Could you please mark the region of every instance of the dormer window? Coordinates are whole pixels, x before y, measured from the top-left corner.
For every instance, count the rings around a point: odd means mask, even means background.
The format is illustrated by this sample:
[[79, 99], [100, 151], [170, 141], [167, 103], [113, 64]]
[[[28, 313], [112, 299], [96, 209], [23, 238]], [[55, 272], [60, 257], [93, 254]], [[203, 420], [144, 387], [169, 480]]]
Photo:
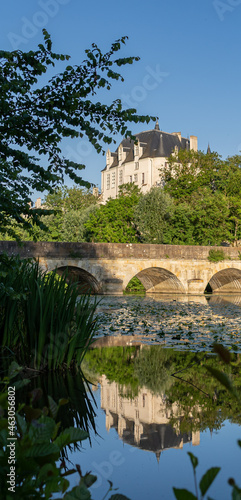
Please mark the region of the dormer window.
[[106, 154], [106, 163], [107, 167], [109, 167], [111, 162], [111, 154], [109, 149]]
[[118, 161], [121, 162], [122, 160], [122, 155], [123, 149], [121, 145], [118, 149]]
[[134, 147], [134, 156], [139, 156], [139, 144], [135, 144]]

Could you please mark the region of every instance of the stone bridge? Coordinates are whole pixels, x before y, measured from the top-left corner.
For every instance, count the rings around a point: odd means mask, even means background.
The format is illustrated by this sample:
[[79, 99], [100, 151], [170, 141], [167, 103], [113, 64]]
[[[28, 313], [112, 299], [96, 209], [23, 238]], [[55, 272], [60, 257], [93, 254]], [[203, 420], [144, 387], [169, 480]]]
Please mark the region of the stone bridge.
[[[67, 267], [69, 272], [77, 280], [96, 293], [107, 294], [118, 294], [123, 292], [132, 277], [137, 276], [144, 286], [147, 292], [194, 294], [203, 294], [207, 286], [214, 293], [241, 293], [241, 247], [213, 247], [139, 244], [91, 243], [25, 242], [19, 246], [16, 242], [0, 241], [0, 253], [6, 252], [9, 256], [18, 254], [22, 257], [33, 257], [38, 259], [43, 269], [51, 271], [57, 268], [60, 275]], [[222, 249], [225, 254], [225, 260], [215, 263], [208, 260], [210, 248]]]

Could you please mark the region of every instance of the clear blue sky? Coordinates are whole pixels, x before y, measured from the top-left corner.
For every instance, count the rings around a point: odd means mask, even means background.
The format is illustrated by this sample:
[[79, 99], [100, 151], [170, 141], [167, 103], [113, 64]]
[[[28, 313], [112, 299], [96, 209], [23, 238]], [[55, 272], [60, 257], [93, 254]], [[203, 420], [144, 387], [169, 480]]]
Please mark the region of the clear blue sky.
[[[85, 57], [84, 51], [95, 41], [105, 52], [113, 41], [126, 34], [129, 39], [119, 56], [136, 55], [140, 56], [140, 61], [124, 69], [125, 82], [121, 84], [114, 84], [110, 93], [101, 96], [106, 102], [121, 97], [127, 106], [136, 107], [139, 114], [158, 115], [160, 128], [167, 132], [181, 132], [184, 137], [188, 135], [198, 135], [198, 148], [206, 152], [208, 141], [212, 150], [216, 151], [225, 158], [238, 153], [241, 149], [241, 116], [240, 112], [241, 90], [241, 0], [151, 0], [143, 2], [135, 0], [125, 0], [121, 2], [110, 0], [90, 0], [85, 2], [78, 0], [10, 0], [1, 3], [0, 34], [1, 48], [8, 50], [16, 48], [23, 50], [35, 49], [42, 40], [41, 30], [44, 26], [51, 34], [55, 51], [70, 54], [72, 64], [81, 62]], [[75, 160], [87, 165], [82, 177], [100, 186], [100, 171], [105, 165], [105, 158], [98, 154], [85, 142], [71, 140], [62, 147], [65, 154]], [[149, 129], [151, 125], [138, 125], [133, 128], [133, 133], [137, 133], [145, 129]], [[122, 138], [117, 136], [117, 143]], [[114, 144], [111, 149], [116, 150]]]

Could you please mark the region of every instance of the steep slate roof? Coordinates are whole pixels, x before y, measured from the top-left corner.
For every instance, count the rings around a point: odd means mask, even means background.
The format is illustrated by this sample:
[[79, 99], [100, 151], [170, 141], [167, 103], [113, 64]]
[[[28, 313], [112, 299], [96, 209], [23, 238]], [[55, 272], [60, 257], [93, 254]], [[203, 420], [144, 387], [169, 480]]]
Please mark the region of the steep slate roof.
[[[190, 149], [190, 140], [186, 138], [181, 138], [181, 142], [178, 136], [173, 134], [160, 131], [157, 122], [155, 129], [135, 134], [135, 138], [139, 140], [140, 146], [144, 146], [143, 154], [138, 158], [140, 159], [150, 157], [150, 158], [161, 157], [169, 157], [174, 150], [175, 146], [177, 146], [178, 150], [183, 149]], [[122, 164], [130, 162], [134, 160], [134, 141], [124, 138], [120, 144], [122, 145], [124, 151], [129, 151], [125, 159]], [[117, 166], [118, 164], [117, 155], [114, 161], [110, 168]], [[117, 147], [115, 154], [119, 151]], [[106, 166], [105, 168], [102, 170], [106, 170]]]

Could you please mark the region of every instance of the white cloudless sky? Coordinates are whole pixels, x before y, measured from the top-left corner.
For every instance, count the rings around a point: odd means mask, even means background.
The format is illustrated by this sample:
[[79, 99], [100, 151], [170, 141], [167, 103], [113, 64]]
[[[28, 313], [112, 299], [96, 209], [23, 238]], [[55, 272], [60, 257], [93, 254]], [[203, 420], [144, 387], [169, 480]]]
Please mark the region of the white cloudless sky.
[[[133, 65], [123, 68], [124, 83], [113, 83], [112, 91], [100, 94], [99, 99], [108, 103], [117, 98], [121, 98], [126, 107], [135, 107], [138, 113], [158, 116], [160, 129], [166, 132], [181, 132], [182, 136], [197, 135], [199, 150], [206, 151], [209, 142], [212, 151], [216, 151], [225, 158], [238, 153], [241, 149], [241, 115], [240, 111], [241, 91], [241, 0], [162, 0], [136, 1], [90, 0], [85, 2], [80, 0], [10, 0], [1, 3], [0, 30], [0, 48], [6, 50], [20, 49], [26, 51], [37, 48], [38, 43], [42, 42], [42, 28], [46, 28], [51, 35], [54, 51], [71, 55], [71, 64], [80, 63], [85, 57], [84, 50], [90, 47], [92, 42], [97, 43], [103, 51], [107, 51], [113, 41], [125, 35], [130, 38], [118, 56], [138, 55], [141, 59]], [[86, 140], [70, 140], [63, 143], [63, 153], [70, 158], [86, 165], [82, 178], [100, 186], [100, 171], [105, 165], [105, 157], [96, 153]], [[154, 125], [133, 125], [132, 132], [137, 133], [154, 127]], [[117, 145], [112, 145], [111, 150], [115, 150]], [[122, 137], [116, 137], [117, 144]]]

